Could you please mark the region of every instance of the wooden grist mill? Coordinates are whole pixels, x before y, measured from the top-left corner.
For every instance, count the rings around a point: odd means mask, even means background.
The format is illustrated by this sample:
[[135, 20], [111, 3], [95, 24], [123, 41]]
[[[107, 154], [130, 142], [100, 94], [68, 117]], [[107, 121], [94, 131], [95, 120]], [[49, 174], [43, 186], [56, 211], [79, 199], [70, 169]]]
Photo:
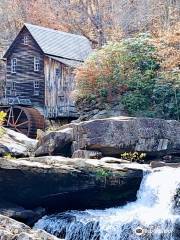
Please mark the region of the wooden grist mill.
[[6, 64], [6, 68], [4, 94], [0, 101], [0, 111], [4, 111], [8, 114], [4, 125], [28, 136], [35, 139], [36, 135], [37, 129], [44, 129], [45, 125], [45, 119], [55, 120], [68, 119], [68, 121], [72, 119], [76, 119], [78, 116], [72, 96], [72, 92], [74, 89], [74, 71], [87, 57], [92, 51], [90, 43], [86, 37], [58, 31], [30, 24], [25, 24], [15, 39], [6, 52], [3, 58]]

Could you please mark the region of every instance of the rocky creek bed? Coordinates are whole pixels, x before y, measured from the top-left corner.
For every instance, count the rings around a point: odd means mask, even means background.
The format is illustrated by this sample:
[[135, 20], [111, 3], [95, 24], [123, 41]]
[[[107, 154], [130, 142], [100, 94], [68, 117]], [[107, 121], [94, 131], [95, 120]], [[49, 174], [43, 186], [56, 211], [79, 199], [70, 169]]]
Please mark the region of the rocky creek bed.
[[[38, 135], [38, 140], [29, 139], [23, 135], [12, 131], [8, 129], [3, 129], [4, 133], [0, 139], [0, 213], [7, 217], [0, 216], [3, 222], [9, 221], [9, 225], [5, 226], [0, 223], [0, 228], [3, 237], [1, 239], [25, 239], [26, 235], [31, 239], [55, 239], [44, 233], [31, 232], [29, 226], [25, 232], [22, 224], [18, 225], [20, 229], [17, 234], [12, 232], [10, 225], [19, 224], [10, 219], [11, 218], [20, 221], [31, 226], [44, 215], [73, 209], [84, 210], [89, 208], [100, 209], [123, 205], [129, 202], [136, 200], [136, 194], [140, 186], [143, 175], [143, 171], [158, 167], [169, 166], [175, 168], [180, 167], [180, 123], [176, 121], [168, 121], [159, 119], [141, 118], [117, 117], [116, 118], [100, 119], [77, 123], [72, 123], [62, 127], [58, 130]], [[120, 158], [122, 152], [133, 152], [146, 153], [147, 157], [142, 164], [132, 163], [126, 160]]]

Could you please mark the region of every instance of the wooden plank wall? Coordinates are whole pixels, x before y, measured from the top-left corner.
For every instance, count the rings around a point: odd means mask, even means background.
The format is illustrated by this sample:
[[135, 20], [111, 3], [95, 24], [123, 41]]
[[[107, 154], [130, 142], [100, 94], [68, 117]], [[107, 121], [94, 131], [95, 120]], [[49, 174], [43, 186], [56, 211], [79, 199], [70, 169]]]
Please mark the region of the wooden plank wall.
[[4, 90], [3, 92], [4, 88], [5, 80], [6, 69], [5, 62], [2, 60], [0, 60], [0, 98], [3, 98], [4, 94]]
[[[77, 113], [75, 107], [72, 95], [72, 91], [74, 90], [74, 80], [73, 69], [49, 57], [45, 57], [45, 90], [45, 99], [46, 113], [47, 117], [53, 118], [58, 117], [77, 117]], [[59, 69], [60, 73], [60, 77], [58, 78], [57, 79], [56, 73], [56, 69]]]
[[[16, 94], [17, 97], [27, 98], [31, 100], [34, 106], [43, 107], [44, 105], [44, 87], [45, 89], [44, 80], [44, 57], [39, 47], [26, 29], [23, 30], [19, 36], [7, 59], [7, 63], [6, 88], [6, 97], [12, 97]], [[15, 74], [11, 73], [11, 58], [17, 58], [17, 71]], [[35, 73], [34, 69], [34, 58], [35, 56], [40, 58], [40, 71]], [[35, 80], [39, 81], [39, 96], [34, 96], [34, 82]], [[12, 82], [16, 82], [16, 92], [11, 91]], [[24, 46], [23, 40], [25, 34], [28, 38], [28, 44]]]

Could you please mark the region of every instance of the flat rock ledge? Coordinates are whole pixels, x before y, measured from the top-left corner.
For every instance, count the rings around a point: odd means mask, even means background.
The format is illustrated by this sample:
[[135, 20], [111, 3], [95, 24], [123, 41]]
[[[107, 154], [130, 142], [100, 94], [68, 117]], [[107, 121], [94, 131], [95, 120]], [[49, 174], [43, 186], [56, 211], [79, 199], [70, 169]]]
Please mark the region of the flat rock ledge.
[[53, 236], [42, 230], [33, 230], [29, 227], [26, 225], [22, 223], [20, 223], [8, 217], [1, 215], [0, 216], [0, 240], [41, 240], [57, 240], [59, 239], [54, 236]]
[[137, 164], [137, 166], [123, 161], [107, 158], [99, 160], [93, 159], [72, 159], [59, 156], [48, 156], [44, 157], [36, 157], [16, 159], [0, 159], [0, 195], [2, 199], [13, 203], [26, 209], [33, 209], [40, 206], [46, 208], [52, 208], [60, 210], [80, 208], [96, 207], [113, 205], [114, 201], [118, 202], [131, 200], [135, 197], [143, 175], [142, 168], [146, 167], [143, 165]]

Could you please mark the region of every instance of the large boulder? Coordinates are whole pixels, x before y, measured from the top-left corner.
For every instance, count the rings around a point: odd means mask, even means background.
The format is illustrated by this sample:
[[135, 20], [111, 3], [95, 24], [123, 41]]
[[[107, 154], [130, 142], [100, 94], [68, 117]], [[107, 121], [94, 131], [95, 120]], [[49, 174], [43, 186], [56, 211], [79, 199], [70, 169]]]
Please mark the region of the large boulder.
[[101, 119], [88, 121], [74, 124], [73, 129], [74, 136], [73, 147], [73, 151], [82, 150], [89, 150], [100, 151], [105, 156], [120, 156], [121, 153], [130, 151], [135, 153], [135, 151], [140, 152], [146, 153], [152, 156], [163, 155], [174, 153], [180, 153], [180, 122], [173, 120], [167, 120], [147, 118], [114, 117], [114, 118]]
[[156, 156], [156, 157], [169, 155], [169, 159], [171, 158], [170, 154], [180, 154], [180, 122], [173, 120], [168, 120], [148, 118], [115, 117], [113, 118], [109, 118], [93, 120], [82, 122], [75, 122], [60, 128], [60, 130], [48, 133], [39, 141], [37, 150], [35, 151], [36, 156], [45, 155], [60, 155], [78, 157], [87, 156], [91, 158], [92, 153], [98, 153], [98, 155], [120, 157], [120, 154], [124, 152], [143, 152], [150, 156]]
[[5, 155], [8, 153], [13, 156], [19, 157], [24, 156], [29, 156], [34, 150], [36, 148], [37, 140], [34, 140], [29, 138], [23, 134], [16, 132], [12, 130], [1, 127], [0, 144], [0, 156], [4, 156]]
[[132, 164], [128, 164], [115, 161], [110, 161], [106, 159], [99, 160], [93, 159], [72, 159], [59, 156], [48, 156], [44, 157], [36, 157], [16, 159], [0, 159], [0, 193], [1, 199], [8, 202], [12, 202], [27, 209], [34, 209], [40, 206], [52, 211], [57, 210], [76, 209], [80, 208], [82, 209], [111, 206], [135, 199], [143, 174], [141, 169], [134, 169]]
[[52, 131], [46, 134], [40, 138], [37, 146], [37, 150], [35, 151], [35, 155], [38, 156], [53, 155], [57, 154], [66, 156], [70, 156], [71, 154], [71, 146], [73, 139], [73, 129], [68, 127], [63, 130], [56, 131]]
[[29, 227], [22, 223], [20, 223], [8, 217], [1, 215], [0, 216], [0, 240], [38, 240], [57, 240], [59, 239], [54, 236], [53, 236], [42, 230], [33, 230]]

